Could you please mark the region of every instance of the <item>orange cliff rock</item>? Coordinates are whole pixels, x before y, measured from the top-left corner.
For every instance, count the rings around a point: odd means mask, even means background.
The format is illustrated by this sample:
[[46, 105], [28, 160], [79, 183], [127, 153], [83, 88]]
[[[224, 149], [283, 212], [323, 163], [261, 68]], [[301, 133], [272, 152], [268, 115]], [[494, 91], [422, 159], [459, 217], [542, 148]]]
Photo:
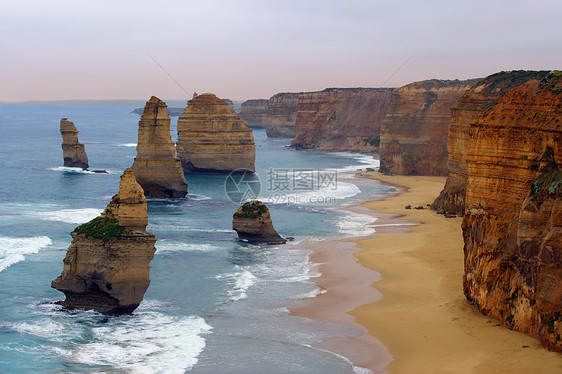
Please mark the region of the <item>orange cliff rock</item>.
[[245, 125], [251, 128], [266, 128], [268, 116], [268, 108], [269, 100], [265, 99], [254, 99], [245, 101], [241, 106], [241, 110], [238, 116], [244, 121]]
[[76, 228], [72, 233], [73, 240], [67, 251], [61, 276], [52, 281], [51, 286], [65, 294], [66, 299], [60, 303], [67, 309], [92, 309], [101, 313], [113, 315], [130, 313], [138, 307], [150, 283], [149, 274], [149, 264], [155, 252], [155, 235], [146, 232], [147, 220], [147, 203], [141, 186], [136, 182], [134, 172], [129, 167], [122, 175], [118, 194], [114, 196], [104, 212], [97, 218]]
[[235, 230], [241, 240], [246, 240], [250, 242], [264, 242], [272, 244], [282, 244], [287, 241], [279, 235], [273, 226], [269, 210], [261, 201], [253, 200], [242, 205], [233, 215], [233, 230]]
[[153, 95], [145, 105], [143, 113], [139, 122], [137, 154], [132, 167], [137, 181], [142, 187], [147, 198], [171, 198], [184, 197], [187, 193], [187, 183], [182, 168], [180, 159], [175, 156], [175, 149], [170, 132], [170, 117], [167, 112], [167, 105]]
[[460, 81], [456, 80], [438, 80], [434, 79], [412, 83], [394, 90], [386, 116], [382, 122], [380, 133], [380, 171], [386, 173], [408, 175], [430, 175], [443, 176], [447, 175], [447, 140], [451, 115], [450, 110], [453, 105], [477, 80]]
[[294, 138], [296, 129], [296, 125], [297, 109], [300, 93], [278, 93], [270, 98], [268, 103], [266, 133], [269, 138]]
[[505, 92], [532, 79], [543, 79], [549, 72], [544, 71], [514, 71], [496, 73], [480, 81], [464, 94], [451, 109], [451, 120], [447, 142], [448, 158], [448, 177], [444, 189], [432, 205], [432, 209], [446, 211], [452, 213], [462, 214], [464, 207], [467, 177], [466, 170], [466, 156], [468, 136], [470, 125], [491, 108]]
[[381, 123], [385, 115], [392, 96], [393, 88], [331, 88], [318, 92], [305, 93], [299, 96], [296, 124], [296, 135], [291, 145], [298, 149], [315, 149], [340, 151], [378, 152]]
[[463, 229], [465, 261], [464, 292], [468, 300], [476, 304], [482, 313], [498, 320], [507, 327], [524, 332], [539, 339], [546, 348], [562, 352], [562, 180], [562, 73], [555, 72], [540, 80], [533, 79], [506, 92], [489, 111], [472, 123], [469, 129], [466, 157], [467, 185]]
[[64, 167], [74, 167], [81, 168], [85, 170], [89, 168], [88, 159], [85, 151], [85, 147], [82, 143], [78, 142], [78, 132], [73, 122], [67, 120], [67, 118], [62, 118], [60, 121], [60, 131], [63, 139], [62, 146], [64, 162]]
[[185, 172], [222, 173], [227, 173], [239, 169], [255, 170], [255, 147], [252, 131], [246, 127], [241, 119], [230, 111], [227, 104], [213, 94], [207, 93], [195, 97], [188, 101], [188, 105], [178, 120], [178, 133], [177, 152]]

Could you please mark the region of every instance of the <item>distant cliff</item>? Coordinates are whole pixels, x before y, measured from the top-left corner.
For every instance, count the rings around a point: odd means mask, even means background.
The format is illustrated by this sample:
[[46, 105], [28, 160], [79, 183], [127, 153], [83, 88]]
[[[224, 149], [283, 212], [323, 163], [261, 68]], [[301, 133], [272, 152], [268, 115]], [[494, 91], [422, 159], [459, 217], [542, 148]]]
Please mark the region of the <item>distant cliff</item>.
[[266, 128], [268, 119], [268, 109], [269, 99], [254, 99], [245, 101], [241, 106], [241, 110], [239, 116], [249, 128]]
[[[463, 228], [465, 261], [464, 292], [468, 300], [476, 304], [482, 313], [498, 320], [507, 327], [527, 333], [539, 339], [546, 348], [562, 352], [562, 169], [562, 73], [556, 72], [541, 79], [532, 79], [506, 92], [480, 117], [471, 123], [469, 128], [466, 155], [467, 184]], [[502, 90], [503, 85], [492, 90]]]
[[380, 137], [380, 171], [384, 173], [402, 174], [439, 175], [447, 175], [447, 140], [451, 115], [450, 111], [453, 104], [477, 81], [439, 80], [434, 79], [412, 83], [397, 89], [393, 92], [391, 102], [381, 126]]
[[178, 131], [177, 153], [181, 160], [184, 172], [201, 173], [227, 173], [239, 169], [255, 170], [255, 146], [252, 131], [245, 125], [241, 119], [229, 110], [227, 103], [210, 93], [206, 93], [195, 97], [188, 101], [188, 105], [179, 119], [177, 127]]
[[297, 107], [300, 93], [279, 93], [269, 98], [268, 108], [268, 112], [266, 130], [267, 136], [271, 138], [293, 138], [295, 135], [295, 126], [297, 114]]
[[89, 167], [87, 154], [86, 154], [84, 145], [78, 141], [78, 132], [73, 122], [67, 120], [67, 118], [62, 118], [60, 121], [60, 130], [62, 137], [63, 165], [67, 167], [74, 167], [81, 168], [85, 170]]
[[432, 209], [463, 214], [467, 180], [466, 169], [466, 156], [469, 126], [493, 106], [501, 96], [511, 89], [532, 79], [542, 79], [549, 73], [544, 71], [513, 71], [496, 73], [480, 81], [464, 94], [451, 109], [451, 120], [447, 142], [448, 156], [448, 177], [444, 189], [432, 205]]
[[317, 92], [305, 93], [299, 96], [296, 124], [296, 135], [291, 145], [298, 149], [315, 149], [341, 151], [353, 151], [374, 152], [378, 151], [381, 122], [385, 115], [392, 96], [393, 89], [389, 88], [332, 88]]

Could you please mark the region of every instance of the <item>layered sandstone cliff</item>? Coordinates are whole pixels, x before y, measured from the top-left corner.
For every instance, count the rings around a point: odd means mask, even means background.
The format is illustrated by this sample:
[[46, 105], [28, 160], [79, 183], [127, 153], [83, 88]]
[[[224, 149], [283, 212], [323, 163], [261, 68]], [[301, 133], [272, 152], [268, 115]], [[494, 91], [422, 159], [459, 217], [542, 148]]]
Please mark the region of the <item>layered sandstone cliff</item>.
[[127, 168], [121, 178], [119, 190], [102, 214], [93, 220], [76, 228], [72, 233], [73, 240], [66, 253], [62, 274], [52, 282], [51, 286], [64, 293], [67, 298], [60, 303], [67, 309], [92, 309], [105, 314], [121, 314], [130, 313], [139, 305], [150, 282], [149, 275], [149, 264], [155, 252], [155, 235], [146, 232], [147, 220], [147, 204], [142, 188], [136, 181], [132, 168]]
[[211, 93], [207, 93], [198, 96], [188, 101], [188, 105], [178, 120], [178, 133], [177, 152], [185, 172], [198, 173], [227, 173], [239, 169], [255, 170], [255, 147], [252, 131], [246, 127], [241, 119], [230, 111], [226, 103]]
[[272, 244], [281, 244], [287, 242], [277, 232], [273, 226], [269, 210], [261, 201], [253, 200], [242, 205], [233, 215], [233, 229], [237, 232], [239, 239], [246, 240], [250, 242], [264, 242]]
[[297, 114], [297, 107], [300, 93], [278, 93], [270, 98], [268, 104], [268, 113], [266, 129], [267, 136], [271, 138], [293, 138], [295, 135], [295, 126]]
[[466, 156], [467, 185], [463, 228], [465, 260], [464, 292], [468, 300], [476, 304], [483, 314], [499, 320], [506, 326], [535, 336], [549, 349], [562, 351], [562, 170], [562, 75], [558, 71], [541, 80], [531, 80], [510, 90], [498, 99], [492, 108], [472, 123], [469, 129]]
[[303, 93], [299, 98], [296, 125], [296, 135], [291, 145], [298, 149], [315, 149], [339, 151], [351, 151], [374, 152], [378, 151], [381, 123], [385, 115], [392, 96], [393, 88], [352, 88], [348, 89], [336, 88], [332, 88], [319, 92]]
[[85, 170], [89, 167], [84, 145], [78, 141], [78, 132], [73, 122], [67, 120], [67, 118], [62, 118], [60, 121], [60, 130], [63, 140], [62, 145], [64, 164], [65, 167], [74, 167], [81, 168]]
[[382, 122], [380, 134], [380, 171], [384, 173], [411, 175], [419, 174], [424, 175], [448, 175], [447, 140], [451, 116], [450, 111], [453, 105], [477, 80], [460, 81], [456, 80], [427, 80], [410, 84], [397, 89], [393, 92], [392, 99], [385, 117]]
[[187, 184], [182, 168], [180, 159], [176, 157], [175, 147], [170, 134], [170, 117], [167, 112], [167, 105], [157, 97], [152, 96], [145, 106], [139, 124], [137, 150], [137, 154], [132, 167], [137, 181], [142, 187], [147, 198], [171, 198], [184, 197], [187, 193]]
[[241, 106], [241, 110], [239, 114], [240, 117], [248, 127], [253, 128], [266, 128], [267, 124], [268, 116], [268, 108], [269, 100], [265, 99], [254, 99], [245, 101]]
[[451, 109], [451, 119], [447, 143], [448, 157], [448, 176], [446, 184], [440, 195], [432, 205], [432, 209], [461, 214], [464, 210], [467, 177], [466, 170], [466, 155], [469, 126], [494, 105], [501, 96], [511, 89], [532, 79], [542, 79], [549, 73], [544, 71], [513, 71], [496, 73], [482, 80], [476, 84], [461, 97]]

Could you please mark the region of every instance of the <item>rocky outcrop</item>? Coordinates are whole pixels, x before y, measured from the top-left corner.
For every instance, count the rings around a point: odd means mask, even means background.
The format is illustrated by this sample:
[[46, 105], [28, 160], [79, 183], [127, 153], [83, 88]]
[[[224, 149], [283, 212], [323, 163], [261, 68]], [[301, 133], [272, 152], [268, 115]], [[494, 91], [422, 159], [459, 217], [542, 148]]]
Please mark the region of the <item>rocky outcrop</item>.
[[157, 97], [152, 96], [145, 106], [139, 124], [137, 150], [137, 154], [132, 167], [137, 181], [142, 187], [147, 198], [173, 198], [184, 197], [187, 193], [187, 183], [182, 168], [180, 159], [176, 157], [174, 144], [170, 132], [170, 117], [167, 113], [167, 105]]
[[[183, 112], [184, 108], [172, 108], [168, 107], [167, 110], [168, 115], [171, 117], [180, 117]], [[144, 111], [144, 108], [137, 108], [130, 112], [133, 114], [142, 115]]]
[[287, 242], [276, 231], [273, 226], [269, 210], [261, 201], [253, 200], [242, 205], [233, 215], [233, 228], [238, 234], [239, 239], [251, 242], [264, 242], [272, 244], [281, 244]]
[[235, 111], [234, 103], [229, 99], [220, 99], [222, 100], [227, 104], [230, 111], [234, 114], [236, 114], [236, 109]]
[[73, 122], [67, 120], [67, 118], [62, 118], [60, 121], [60, 131], [63, 139], [62, 146], [64, 162], [64, 167], [74, 167], [81, 168], [85, 170], [89, 168], [88, 159], [85, 151], [85, 147], [82, 143], [78, 142], [78, 132]]
[[447, 141], [448, 159], [448, 177], [444, 189], [432, 205], [434, 210], [442, 210], [456, 214], [463, 214], [465, 200], [467, 176], [466, 171], [466, 156], [468, 136], [470, 124], [474, 122], [488, 110], [493, 107], [500, 97], [509, 90], [532, 79], [542, 79], [549, 73], [545, 71], [513, 71], [494, 74], [480, 81], [464, 94], [451, 108], [451, 119]]
[[251, 128], [266, 128], [268, 117], [268, 108], [269, 100], [265, 99], [246, 100], [241, 106], [241, 110], [239, 115], [246, 125]]
[[188, 105], [183, 114], [178, 120], [178, 132], [177, 153], [181, 160], [184, 172], [199, 173], [227, 173], [239, 169], [255, 170], [255, 147], [252, 131], [246, 127], [241, 119], [230, 111], [226, 103], [212, 94], [206, 93], [195, 97], [188, 101]]
[[332, 88], [319, 92], [303, 93], [299, 98], [296, 125], [296, 135], [292, 142], [292, 146], [298, 149], [314, 149], [338, 151], [349, 151], [378, 152], [381, 123], [385, 115], [392, 96], [393, 88], [352, 88], [348, 89], [336, 88]]
[[498, 99], [494, 106], [469, 126], [466, 156], [467, 185], [463, 227], [465, 262], [465, 271], [463, 280], [465, 296], [484, 314], [498, 320], [507, 327], [527, 333], [539, 339], [546, 348], [562, 351], [562, 176], [560, 168], [562, 161], [562, 73], [555, 72], [540, 80], [533, 79], [508, 91]]
[[266, 131], [267, 136], [271, 138], [293, 138], [295, 135], [295, 126], [297, 114], [297, 107], [300, 93], [279, 93], [269, 98], [268, 109], [268, 113]]
[[51, 286], [65, 294], [66, 299], [60, 303], [67, 309], [92, 309], [101, 313], [113, 315], [131, 313], [140, 303], [150, 283], [149, 274], [149, 264], [155, 252], [155, 235], [146, 232], [147, 220], [147, 204], [142, 188], [136, 181], [132, 169], [128, 168], [121, 177], [119, 190], [102, 214], [93, 220], [76, 228], [71, 234], [73, 239], [65, 257], [62, 274], [52, 282]]
[[453, 105], [477, 80], [460, 81], [456, 80], [427, 80], [410, 84], [397, 89], [393, 92], [392, 99], [385, 117], [382, 123], [380, 135], [380, 171], [386, 173], [408, 175], [437, 175], [446, 176], [448, 171], [447, 140], [451, 116], [450, 112]]

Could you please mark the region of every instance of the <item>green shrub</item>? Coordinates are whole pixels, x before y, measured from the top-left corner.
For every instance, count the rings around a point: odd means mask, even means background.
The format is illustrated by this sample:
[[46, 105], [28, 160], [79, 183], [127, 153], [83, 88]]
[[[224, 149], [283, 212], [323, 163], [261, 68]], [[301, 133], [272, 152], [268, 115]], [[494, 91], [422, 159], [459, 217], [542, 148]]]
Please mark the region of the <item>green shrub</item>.
[[84, 224], [77, 227], [74, 231], [77, 234], [84, 234], [86, 238], [101, 239], [105, 241], [116, 238], [121, 236], [125, 230], [124, 227], [119, 225], [116, 218], [111, 218], [103, 216], [100, 216]]

